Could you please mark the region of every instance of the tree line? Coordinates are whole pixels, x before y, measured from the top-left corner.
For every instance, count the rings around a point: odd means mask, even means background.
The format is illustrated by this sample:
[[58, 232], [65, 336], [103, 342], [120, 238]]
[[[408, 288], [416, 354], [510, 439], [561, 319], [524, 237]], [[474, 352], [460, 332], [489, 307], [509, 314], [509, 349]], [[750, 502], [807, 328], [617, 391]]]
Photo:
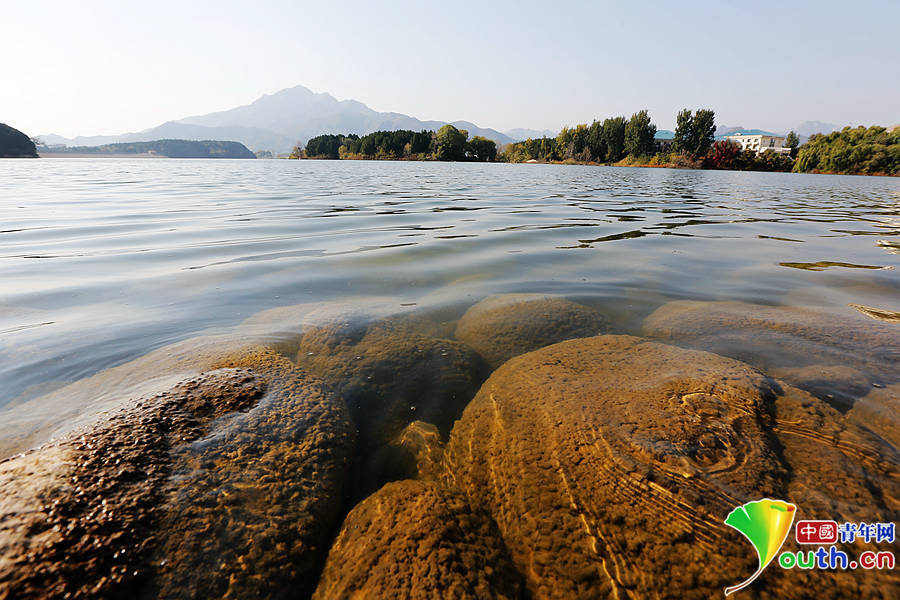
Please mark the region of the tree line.
[[174, 139], [164, 139], [145, 142], [134, 142], [116, 143], [97, 146], [78, 146], [52, 149], [53, 153], [92, 154], [144, 154], [152, 152], [170, 158], [230, 158], [253, 159], [257, 156], [241, 143], [232, 141], [206, 140], [201, 141]]
[[813, 172], [900, 175], [900, 126], [890, 131], [881, 126], [848, 128], [825, 135], [815, 134], [802, 146], [793, 130], [786, 136], [785, 147], [790, 147], [790, 154], [744, 150], [735, 142], [715, 139], [715, 112], [711, 109], [684, 109], [677, 113], [675, 130], [670, 143], [656, 140], [657, 127], [652, 123], [647, 110], [636, 111], [630, 118], [617, 116], [564, 128], [554, 137], [542, 137], [509, 144], [499, 153], [494, 141], [478, 136], [469, 139], [467, 131], [447, 124], [436, 131], [378, 131], [365, 135], [320, 135], [309, 140], [304, 148], [295, 148], [291, 158], [340, 158], [529, 162], [574, 162], [642, 166], [657, 166], [733, 170]]
[[819, 134], [813, 135], [799, 150], [794, 168], [798, 172], [821, 172], [872, 175], [900, 175], [900, 127], [895, 127], [890, 131], [883, 127], [877, 126], [865, 127], [861, 126], [854, 128], [848, 127], [825, 135]]
[[[647, 110], [640, 110], [628, 118], [620, 116], [593, 121], [590, 125], [581, 123], [573, 128], [564, 127], [555, 138], [544, 137], [511, 144], [504, 149], [500, 159], [510, 162], [541, 161], [568, 161], [610, 163], [617, 163], [627, 158], [648, 160], [661, 152], [655, 139], [657, 128], [651, 121]], [[694, 157], [706, 155], [713, 144], [715, 130], [715, 114], [711, 109], [700, 109], [694, 112], [686, 109], [679, 112], [671, 150]]]
[[470, 139], [467, 131], [448, 124], [435, 131], [422, 130], [418, 132], [409, 130], [377, 131], [364, 136], [331, 134], [320, 135], [309, 139], [303, 148], [295, 147], [290, 158], [347, 159], [394, 159], [464, 161], [495, 161], [497, 154], [496, 142], [480, 136], [474, 136]]

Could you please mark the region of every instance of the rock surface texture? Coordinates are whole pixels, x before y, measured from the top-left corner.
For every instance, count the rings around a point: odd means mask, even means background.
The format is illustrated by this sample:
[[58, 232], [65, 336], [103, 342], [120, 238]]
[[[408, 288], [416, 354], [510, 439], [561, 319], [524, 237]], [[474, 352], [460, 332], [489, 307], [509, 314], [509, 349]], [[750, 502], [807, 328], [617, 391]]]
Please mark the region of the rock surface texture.
[[407, 480], [389, 483], [359, 504], [349, 513], [330, 552], [314, 599], [319, 600], [363, 598], [417, 599], [421, 598], [490, 599], [512, 599], [520, 597], [522, 578], [512, 565], [493, 524], [486, 516], [473, 511], [461, 496], [445, 491], [433, 483]]
[[[533, 598], [707, 598], [721, 595], [725, 587], [738, 583], [756, 571], [756, 555], [748, 541], [722, 522], [732, 508], [767, 496], [796, 503], [804, 517], [842, 521], [896, 521], [898, 516], [898, 459], [895, 451], [876, 436], [847, 423], [837, 411], [807, 393], [780, 383], [735, 360], [628, 336], [600, 336], [561, 343], [512, 359], [491, 375], [451, 432], [442, 477], [445, 486], [465, 494], [473, 508], [491, 514], [516, 566], [525, 575], [528, 592]], [[760, 598], [801, 598], [890, 597], [896, 590], [896, 578], [889, 573], [787, 572], [770, 567], [749, 593]]]
[[352, 499], [359, 500], [378, 489], [387, 481], [409, 477], [408, 453], [393, 443], [409, 423], [419, 420], [433, 424], [444, 437], [487, 375], [487, 367], [476, 352], [459, 342], [432, 338], [395, 325], [389, 320], [372, 322], [360, 315], [345, 313], [331, 316], [329, 320], [307, 328], [299, 343], [298, 364], [333, 387], [345, 400], [358, 430], [358, 451], [354, 467]]
[[[766, 306], [735, 302], [675, 301], [662, 306], [644, 321], [644, 334], [655, 339], [736, 358], [783, 378], [793, 385], [807, 390], [844, 412], [874, 384], [883, 385], [900, 381], [900, 323], [873, 320], [850, 310], [838, 312], [791, 307]], [[801, 370], [811, 366], [814, 370]]]
[[0, 598], [107, 598], [140, 597], [191, 598], [287, 597], [314, 589], [317, 570], [339, 515], [341, 488], [353, 449], [354, 436], [344, 405], [334, 394], [272, 351], [260, 349], [223, 360], [220, 368], [189, 379], [156, 396], [143, 399], [105, 416], [81, 431], [0, 463]]
[[371, 322], [351, 314], [336, 316], [331, 322], [307, 328], [300, 342], [297, 363], [331, 385], [343, 395], [364, 439], [388, 443], [412, 421], [421, 420], [434, 424], [445, 435], [487, 375], [487, 370], [482, 360], [473, 350], [458, 342], [426, 336], [386, 321]]
[[457, 325], [455, 337], [478, 351], [494, 369], [515, 356], [552, 344], [574, 338], [593, 336], [605, 331], [608, 323], [605, 317], [594, 309], [557, 297], [533, 294], [506, 294], [489, 297], [470, 308], [463, 316]]

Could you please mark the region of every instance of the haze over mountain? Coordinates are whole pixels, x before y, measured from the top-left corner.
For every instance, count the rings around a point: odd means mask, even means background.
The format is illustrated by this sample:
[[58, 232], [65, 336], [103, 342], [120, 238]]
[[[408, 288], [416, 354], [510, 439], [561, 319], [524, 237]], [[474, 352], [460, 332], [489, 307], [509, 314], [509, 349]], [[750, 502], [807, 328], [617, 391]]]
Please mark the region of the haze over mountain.
[[[378, 112], [355, 100], [339, 101], [327, 93], [315, 93], [303, 86], [296, 86], [260, 98], [253, 103], [228, 110], [166, 122], [160, 126], [138, 132], [112, 136], [84, 136], [68, 139], [52, 134], [39, 136], [46, 144], [91, 145], [171, 139], [204, 140], [229, 140], [241, 142], [253, 150], [289, 151], [297, 143], [304, 144], [309, 138], [325, 133], [365, 134], [378, 130], [436, 130], [448, 122], [442, 121], [425, 121], [403, 114], [391, 112]], [[491, 139], [502, 145], [528, 136], [521, 137], [509, 135], [465, 121], [452, 121], [453, 126], [468, 131], [471, 136], [478, 135]], [[538, 137], [544, 132], [534, 132]]]
[[[423, 120], [396, 112], [379, 112], [356, 100], [338, 100], [328, 93], [315, 93], [303, 86], [296, 86], [268, 95], [264, 95], [250, 104], [228, 110], [174, 120], [143, 131], [110, 136], [81, 136], [69, 139], [53, 134], [38, 136], [48, 145], [63, 144], [70, 146], [92, 146], [126, 142], [139, 142], [169, 139], [239, 141], [252, 150], [267, 150], [277, 153], [289, 152], [296, 144], [304, 144], [312, 137], [326, 133], [358, 134], [363, 135], [378, 130], [438, 130], [447, 121]], [[503, 132], [488, 128], [482, 128], [468, 121], [452, 121], [453, 126], [468, 131], [471, 136], [478, 135], [491, 139], [501, 146], [510, 142], [556, 135], [555, 131], [518, 128]], [[811, 133], [827, 133], [839, 127], [818, 121], [807, 121], [794, 128], [804, 142]], [[722, 135], [741, 128], [720, 125], [715, 133]]]

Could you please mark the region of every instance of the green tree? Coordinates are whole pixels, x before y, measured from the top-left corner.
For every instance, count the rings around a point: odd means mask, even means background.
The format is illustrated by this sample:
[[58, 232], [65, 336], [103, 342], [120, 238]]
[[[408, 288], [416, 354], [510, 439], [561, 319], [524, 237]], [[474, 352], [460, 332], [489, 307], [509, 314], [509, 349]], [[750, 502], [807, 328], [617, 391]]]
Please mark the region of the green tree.
[[586, 138], [589, 151], [593, 160], [600, 162], [606, 160], [607, 150], [606, 142], [603, 134], [603, 122], [595, 120], [589, 127]]
[[651, 123], [647, 110], [643, 110], [634, 113], [625, 126], [624, 135], [624, 152], [628, 155], [635, 157], [648, 156], [652, 154], [654, 149], [654, 138], [656, 131], [656, 126]]
[[496, 143], [492, 140], [479, 136], [473, 136], [473, 137], [469, 144], [471, 155], [474, 160], [491, 162], [495, 160], [497, 153]]
[[813, 135], [799, 150], [793, 170], [797, 172], [807, 172], [811, 171], [858, 174], [881, 174], [896, 175], [900, 174], [900, 128], [889, 132], [883, 127], [874, 126], [870, 127], [845, 128], [825, 135]]
[[691, 152], [691, 148], [693, 137], [693, 119], [691, 110], [686, 108], [678, 112], [676, 119], [676, 126], [673, 137], [672, 148], [674, 152]]
[[626, 118], [621, 116], [612, 118], [605, 119], [603, 125], [603, 139], [606, 145], [606, 162], [617, 162], [624, 158], [624, 147]]
[[691, 133], [691, 146], [689, 150], [695, 157], [704, 157], [709, 151], [712, 146], [714, 140], [716, 127], [715, 122], [715, 114], [713, 110], [709, 109], [699, 109], [694, 112]]
[[792, 158], [796, 158], [798, 150], [799, 144], [799, 139], [797, 135], [794, 131], [790, 131], [787, 135], [785, 141], [785, 146], [791, 149], [790, 155]]
[[467, 130], [460, 130], [452, 125], [448, 124], [442, 127], [435, 133], [434, 140], [434, 157], [438, 160], [450, 161], [455, 160], [463, 160], [465, 156], [468, 134]]

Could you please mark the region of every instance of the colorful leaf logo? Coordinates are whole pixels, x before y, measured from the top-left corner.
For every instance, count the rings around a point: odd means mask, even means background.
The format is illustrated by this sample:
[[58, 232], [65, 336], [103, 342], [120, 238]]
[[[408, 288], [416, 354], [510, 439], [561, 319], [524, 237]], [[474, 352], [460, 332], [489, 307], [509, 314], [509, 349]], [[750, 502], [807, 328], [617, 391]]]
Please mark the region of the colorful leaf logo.
[[733, 510], [725, 519], [725, 523], [743, 534], [754, 546], [758, 555], [759, 567], [752, 576], [740, 584], [726, 588], [725, 595], [729, 595], [744, 588], [756, 579], [777, 554], [790, 532], [797, 506], [780, 500], [764, 499], [747, 503]]

